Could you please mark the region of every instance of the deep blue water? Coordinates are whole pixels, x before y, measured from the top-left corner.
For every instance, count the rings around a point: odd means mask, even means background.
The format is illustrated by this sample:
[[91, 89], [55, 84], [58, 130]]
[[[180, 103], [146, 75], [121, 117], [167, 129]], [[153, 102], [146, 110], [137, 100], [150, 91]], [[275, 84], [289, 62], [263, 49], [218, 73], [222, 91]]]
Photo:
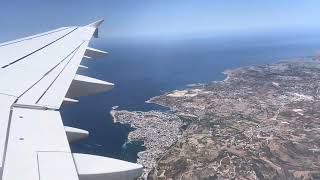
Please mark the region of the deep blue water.
[[225, 78], [222, 72], [226, 69], [247, 65], [272, 63], [280, 60], [313, 55], [320, 49], [320, 36], [302, 35], [296, 36], [250, 36], [235, 38], [205, 38], [181, 40], [147, 40], [143, 41], [128, 39], [115, 40], [101, 39], [94, 42], [93, 46], [100, 49], [110, 52], [110, 54], [104, 58], [95, 60], [88, 60], [82, 64], [89, 66], [86, 75], [115, 83], [115, 89], [107, 93], [86, 97], [79, 98], [80, 102], [76, 105], [65, 107], [61, 110], [65, 125], [86, 129], [90, 131], [89, 138], [73, 145], [71, 149], [75, 152], [88, 153], [123, 159], [136, 162], [136, 153], [142, 150], [141, 142], [137, 143], [126, 143], [128, 132], [132, 129], [129, 125], [114, 124], [109, 113], [112, 106], [119, 106], [119, 109], [147, 111], [154, 109], [164, 109], [160, 106], [143, 103], [150, 98], [161, 94], [169, 90], [180, 89], [185, 88], [186, 84], [197, 83], [208, 83], [215, 80], [221, 80]]

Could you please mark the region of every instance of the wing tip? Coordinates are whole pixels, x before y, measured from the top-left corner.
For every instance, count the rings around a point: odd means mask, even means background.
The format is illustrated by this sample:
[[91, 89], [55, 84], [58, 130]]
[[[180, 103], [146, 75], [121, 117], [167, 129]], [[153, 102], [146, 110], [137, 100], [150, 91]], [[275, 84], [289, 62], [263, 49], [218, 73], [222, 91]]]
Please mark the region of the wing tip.
[[105, 21], [102, 19], [100, 20], [99, 20], [87, 25], [87, 26], [97, 28]]

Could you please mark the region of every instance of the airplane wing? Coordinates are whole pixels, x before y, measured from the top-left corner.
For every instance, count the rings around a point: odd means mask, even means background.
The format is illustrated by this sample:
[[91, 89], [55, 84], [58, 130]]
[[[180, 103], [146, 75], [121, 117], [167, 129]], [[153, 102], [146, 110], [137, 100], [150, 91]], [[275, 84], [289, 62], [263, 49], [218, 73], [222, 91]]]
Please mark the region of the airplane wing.
[[77, 71], [88, 67], [80, 65], [83, 58], [96, 58], [106, 54], [106, 52], [88, 47], [89, 42], [93, 36], [98, 37], [98, 27], [104, 20], [100, 20], [86, 26], [76, 27], [66, 27], [24, 38], [0, 44], [0, 176], [2, 180], [72, 180], [129, 179], [136, 179], [142, 172], [142, 166], [140, 165], [110, 158], [92, 155], [72, 153], [69, 144], [89, 135], [87, 131], [71, 127], [65, 127], [58, 110], [62, 105], [77, 102], [76, 97], [108, 91], [113, 88], [114, 84], [100, 80], [77, 74]]

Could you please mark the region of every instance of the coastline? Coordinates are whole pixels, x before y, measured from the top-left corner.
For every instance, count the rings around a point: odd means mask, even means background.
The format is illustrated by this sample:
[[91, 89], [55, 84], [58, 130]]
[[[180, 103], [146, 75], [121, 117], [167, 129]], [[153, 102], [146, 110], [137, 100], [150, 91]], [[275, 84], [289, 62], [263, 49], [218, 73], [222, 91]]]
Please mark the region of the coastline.
[[[153, 148], [145, 144], [146, 140], [138, 136], [132, 135], [137, 129], [141, 129], [141, 126], [136, 126], [136, 122], [125, 120], [120, 120], [116, 115], [118, 110], [117, 110], [119, 106], [113, 106], [110, 112], [110, 116], [111, 115], [114, 123], [119, 123], [129, 125], [136, 130], [130, 131], [128, 135], [128, 139], [126, 143], [137, 142], [143, 142], [142, 146], [146, 148], [144, 149], [146, 150], [138, 152], [137, 156], [138, 156], [137, 162], [144, 166], [144, 172], [141, 177], [143, 179], [147, 179], [150, 172], [155, 166], [158, 159], [159, 158], [166, 153], [168, 149], [181, 139], [178, 135], [177, 139], [164, 149], [160, 151]], [[202, 83], [192, 84], [188, 84], [181, 90], [171, 90], [160, 95], [152, 97], [144, 102], [150, 104], [155, 104], [169, 109], [164, 112], [160, 112], [156, 110], [146, 111], [148, 112], [140, 111], [135, 111], [119, 110], [120, 112], [131, 113], [138, 113], [136, 114], [145, 113], [170, 113], [170, 114], [174, 113], [180, 117], [188, 121], [194, 119], [198, 119], [199, 117], [193, 114], [175, 113], [176, 109], [172, 106], [160, 103], [154, 100], [164, 96], [168, 96], [172, 93], [196, 88], [203, 88], [208, 85], [217, 83], [218, 82], [227, 82], [230, 78], [231, 69], [228, 69], [220, 73], [227, 75], [225, 79], [204, 84]], [[181, 123], [177, 128], [181, 132], [180, 137], [185, 130], [188, 125]], [[158, 151], [158, 154], [152, 158], [147, 158], [150, 154], [149, 150], [154, 151]], [[154, 141], [153, 138], [146, 141]], [[186, 123], [189, 124], [189, 122]]]
[[171, 147], [180, 137], [182, 133], [181, 127], [183, 126], [182, 120], [178, 116], [168, 113], [153, 111], [141, 112], [143, 111], [136, 111], [116, 110], [114, 109], [109, 112], [113, 118], [115, 123], [119, 123], [126, 124], [130, 125], [134, 130], [128, 133], [128, 142], [143, 142], [143, 146], [144, 146], [146, 150], [138, 152], [137, 157], [138, 155], [137, 163], [144, 165], [144, 172], [141, 178], [146, 179], [149, 173], [155, 166], [158, 158], [165, 153], [167, 149]]
[[[138, 156], [137, 162], [144, 166], [144, 172], [140, 178], [146, 179], [151, 171], [155, 166], [158, 159], [167, 152], [168, 149], [173, 146], [180, 140], [183, 133], [188, 126], [189, 122], [183, 124], [181, 118], [188, 121], [198, 119], [198, 115], [181, 113], [175, 113], [175, 107], [154, 101], [155, 99], [172, 94], [172, 93], [182, 91], [186, 89], [204, 88], [206, 86], [210, 84], [214, 84], [215, 82], [204, 84], [202, 83], [192, 84], [188, 84], [181, 90], [171, 90], [160, 95], [152, 97], [144, 102], [150, 104], [155, 104], [169, 109], [163, 112], [160, 112], [156, 110], [146, 111], [148, 112], [141, 111], [137, 111], [117, 110], [119, 106], [113, 106], [110, 112], [110, 116], [111, 115], [114, 123], [118, 123], [130, 125], [134, 130], [130, 131], [128, 135], [128, 139], [126, 143], [137, 142], [143, 142], [142, 146], [144, 146], [146, 150], [138, 152], [137, 156]], [[149, 113], [153, 115], [156, 113], [161, 113], [166, 114], [168, 113], [177, 115], [177, 119], [174, 121], [181, 121], [181, 123], [174, 128], [179, 129], [180, 134], [174, 138], [172, 136], [166, 139], [176, 139], [173, 141], [163, 149], [159, 150], [159, 148], [152, 148], [152, 146], [148, 146], [149, 142], [156, 142], [153, 140], [158, 138], [151, 137], [151, 139], [147, 139], [141, 138], [141, 135], [133, 135], [137, 130], [141, 129], [141, 126], [137, 126], [136, 122], [128, 120], [122, 120], [117, 117], [117, 112], [132, 113], [138, 114], [145, 113]], [[222, 80], [216, 82], [225, 82], [229, 80], [230, 76], [230, 71], [232, 71], [228, 69], [222, 72], [222, 73], [226, 75], [226, 78]], [[154, 151], [159, 152], [150, 159], [150, 151]], [[140, 118], [135, 118], [138, 119]]]
[[[145, 172], [142, 178], [147, 179], [147, 177], [156, 178], [195, 177], [211, 177], [217, 175], [222, 178], [245, 177], [257, 177], [259, 173], [268, 178], [283, 177], [289, 173], [290, 177], [298, 177], [290, 167], [292, 163], [299, 167], [304, 173], [303, 177], [310, 177], [317, 176], [314, 163], [318, 155], [310, 153], [319, 149], [304, 141], [302, 146], [307, 151], [303, 153], [297, 153], [294, 144], [297, 140], [292, 132], [299, 132], [307, 135], [308, 139], [316, 140], [315, 132], [308, 131], [300, 128], [299, 124], [304, 123], [316, 127], [316, 122], [310, 122], [309, 118], [299, 120], [298, 125], [293, 118], [299, 118], [319, 105], [311, 103], [317, 100], [309, 89], [317, 84], [306, 82], [302, 79], [315, 78], [315, 82], [320, 81], [320, 65], [314, 62], [296, 62], [292, 61], [278, 63], [269, 65], [247, 66], [229, 70], [223, 72], [227, 77], [223, 80], [207, 84], [201, 87], [188, 87], [182, 90], [176, 90], [167, 92], [162, 95], [150, 98], [146, 103], [151, 103], [170, 108], [167, 112], [151, 111], [146, 112], [136, 111], [115, 111], [111, 112], [116, 122], [129, 124], [137, 129], [129, 133], [128, 140], [142, 140], [145, 144], [146, 150], [138, 153], [138, 162], [145, 166]], [[190, 124], [185, 127], [182, 123], [173, 128], [179, 129], [180, 133], [165, 137], [162, 142], [178, 137], [166, 146], [162, 146], [160, 150], [148, 145], [162, 141], [156, 133], [147, 135], [142, 133], [159, 132], [162, 137], [168, 133], [160, 133], [172, 126], [172, 122], [183, 121], [184, 118], [188, 119]], [[165, 125], [164, 121], [173, 115], [174, 119]], [[233, 172], [235, 167], [246, 167], [238, 170]], [[116, 113], [122, 113], [126, 117], [121, 117]], [[306, 117], [318, 115], [309, 113]], [[151, 158], [150, 151], [156, 151]], [[305, 170], [306, 162], [310, 171]], [[293, 159], [289, 156], [295, 156], [300, 158]], [[277, 164], [270, 167], [270, 163]], [[268, 168], [255, 168], [254, 166]], [[278, 158], [278, 154], [284, 155]], [[253, 159], [256, 163], [250, 163]], [[279, 137], [282, 141], [278, 141]]]

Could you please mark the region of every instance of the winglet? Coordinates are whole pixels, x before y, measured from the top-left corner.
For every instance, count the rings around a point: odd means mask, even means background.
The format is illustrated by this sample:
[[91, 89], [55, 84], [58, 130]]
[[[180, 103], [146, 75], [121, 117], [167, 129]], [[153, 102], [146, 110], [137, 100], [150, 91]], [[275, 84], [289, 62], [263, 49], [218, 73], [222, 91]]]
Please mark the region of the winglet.
[[86, 26], [88, 26], [97, 28], [105, 21], [103, 19], [96, 21]]

